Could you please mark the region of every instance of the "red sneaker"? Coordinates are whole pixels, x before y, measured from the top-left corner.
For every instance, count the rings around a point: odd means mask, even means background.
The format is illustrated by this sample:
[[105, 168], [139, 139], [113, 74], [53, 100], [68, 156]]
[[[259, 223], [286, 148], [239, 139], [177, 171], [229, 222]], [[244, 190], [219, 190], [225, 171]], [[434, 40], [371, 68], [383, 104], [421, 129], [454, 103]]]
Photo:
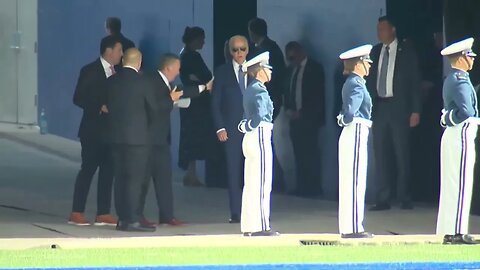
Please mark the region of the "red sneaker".
[[110, 214], [106, 214], [104, 215], [97, 215], [95, 221], [94, 225], [97, 226], [116, 226], [117, 224], [117, 219]]
[[68, 224], [80, 226], [86, 226], [91, 225], [89, 221], [85, 218], [84, 214], [79, 212], [72, 212], [68, 220]]

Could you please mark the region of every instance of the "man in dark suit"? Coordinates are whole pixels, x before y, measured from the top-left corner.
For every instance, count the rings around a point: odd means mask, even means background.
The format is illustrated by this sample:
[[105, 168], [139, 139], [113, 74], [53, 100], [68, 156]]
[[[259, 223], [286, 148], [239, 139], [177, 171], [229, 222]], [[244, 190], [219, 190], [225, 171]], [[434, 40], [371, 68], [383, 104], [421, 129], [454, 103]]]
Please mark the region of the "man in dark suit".
[[[248, 30], [250, 39], [255, 45], [248, 57], [250, 59], [266, 51], [270, 53], [269, 63], [273, 68], [272, 79], [266, 84], [267, 90], [273, 102], [274, 107], [273, 118], [274, 122], [279, 113], [283, 103], [283, 95], [285, 91], [284, 87], [284, 79], [286, 68], [282, 51], [275, 41], [271, 40], [268, 36], [267, 22], [260, 18], [254, 18], [248, 22]], [[276, 191], [282, 191], [284, 188], [283, 171], [276, 155], [274, 157], [274, 176], [273, 189]]]
[[154, 226], [146, 226], [140, 223], [141, 215], [141, 201], [142, 187], [148, 180], [148, 165], [152, 135], [151, 134], [152, 121], [158, 109], [155, 100], [153, 89], [148, 80], [137, 72], [141, 66], [142, 56], [139, 50], [134, 47], [126, 51], [123, 60], [123, 68], [116, 75], [109, 79], [107, 87], [107, 101], [106, 105], [109, 111], [108, 120], [108, 138], [112, 146], [115, 182], [115, 203], [119, 220], [116, 230], [149, 232], [156, 231]]
[[109, 35], [113, 35], [119, 38], [122, 45], [123, 51], [124, 52], [130, 48], [136, 47], [135, 46], [134, 42], [124, 36], [121, 32], [121, 21], [119, 18], [115, 17], [108, 17], [106, 20], [105, 24], [106, 30]]
[[83, 109], [83, 115], [78, 134], [82, 148], [82, 165], [76, 179], [74, 191], [72, 212], [69, 219], [69, 224], [80, 225], [90, 225], [89, 221], [85, 218], [84, 214], [87, 197], [93, 176], [99, 167], [97, 198], [97, 215], [95, 221], [95, 225], [115, 225], [117, 221], [110, 214], [112, 185], [113, 181], [113, 171], [111, 161], [111, 154], [110, 149], [105, 139], [105, 127], [107, 110], [105, 106], [106, 98], [106, 90], [107, 78], [115, 73], [114, 66], [118, 64], [122, 56], [122, 47], [120, 42], [116, 36], [107, 36], [101, 40], [100, 51], [101, 56], [95, 61], [83, 67], [78, 80], [73, 99], [74, 104]]
[[290, 135], [294, 151], [296, 163], [297, 188], [296, 193], [301, 196], [317, 196], [322, 194], [320, 172], [318, 169], [320, 161], [318, 142], [319, 127], [323, 125], [325, 121], [325, 82], [323, 66], [310, 57], [308, 57], [300, 43], [293, 41], [287, 44], [285, 50], [287, 59], [290, 63], [287, 79], [287, 89], [289, 89], [285, 96], [285, 107], [287, 114], [290, 118]]
[[376, 164], [376, 204], [370, 210], [377, 211], [390, 209], [392, 183], [396, 178], [397, 188], [397, 197], [401, 204], [401, 209], [412, 209], [413, 205], [411, 200], [410, 179], [411, 170], [410, 149], [410, 137], [411, 129], [419, 124], [421, 104], [420, 93], [420, 73], [416, 54], [413, 47], [407, 42], [396, 39], [395, 24], [386, 16], [378, 19], [378, 37], [381, 42], [373, 48], [371, 54], [373, 62], [370, 75], [367, 79], [368, 88], [371, 93], [373, 104], [373, 111], [372, 115], [373, 125], [372, 130]]
[[283, 87], [283, 80], [286, 68], [283, 54], [280, 48], [275, 41], [271, 40], [268, 36], [267, 26], [266, 21], [260, 18], [254, 18], [248, 22], [248, 31], [251, 40], [255, 45], [248, 57], [249, 59], [266, 51], [270, 52], [269, 64], [273, 67], [272, 80], [266, 85], [270, 96], [274, 104], [274, 113], [273, 118], [275, 119], [279, 114], [282, 103], [284, 90]]
[[[184, 223], [174, 217], [173, 205], [172, 174], [170, 144], [170, 114], [175, 103], [179, 101], [180, 97], [191, 98], [199, 96], [201, 92], [212, 89], [213, 80], [205, 85], [186, 87], [181, 91], [182, 86], [174, 86], [170, 84], [172, 83], [180, 73], [180, 60], [178, 56], [173, 54], [167, 53], [161, 57], [158, 70], [150, 76], [150, 80], [153, 85], [155, 101], [159, 110], [153, 115], [152, 132], [152, 147], [150, 155], [148, 174], [148, 178], [152, 177], [159, 211], [159, 224], [165, 224], [173, 226], [183, 225]], [[142, 187], [142, 210], [143, 210], [148, 189], [149, 180]], [[154, 225], [143, 217], [142, 223], [146, 225]]]
[[242, 149], [243, 134], [239, 132], [237, 126], [242, 119], [244, 114], [242, 101], [244, 92], [248, 84], [249, 78], [242, 70], [242, 66], [246, 61], [246, 57], [249, 51], [248, 40], [242, 36], [233, 36], [228, 43], [228, 50], [232, 60], [219, 67], [215, 72], [215, 79], [212, 95], [212, 112], [218, 140], [224, 144], [226, 154], [230, 212], [229, 223], [239, 223], [241, 210], [244, 160]]

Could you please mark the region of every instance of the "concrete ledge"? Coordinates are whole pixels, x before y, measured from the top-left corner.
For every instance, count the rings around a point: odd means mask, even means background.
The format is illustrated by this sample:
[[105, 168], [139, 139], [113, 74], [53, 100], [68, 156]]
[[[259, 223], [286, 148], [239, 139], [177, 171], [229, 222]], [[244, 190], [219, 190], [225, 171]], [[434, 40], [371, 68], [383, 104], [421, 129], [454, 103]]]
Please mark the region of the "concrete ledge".
[[380, 235], [370, 239], [341, 239], [338, 234], [284, 234], [278, 237], [244, 237], [239, 234], [227, 234], [225, 235], [172, 236], [154, 237], [132, 237], [110, 238], [22, 238], [0, 239], [0, 249], [7, 250], [18, 250], [36, 248], [54, 248], [67, 249], [90, 248], [133, 248], [178, 247], [244, 247], [253, 246], [257, 247], [280, 246], [301, 246], [300, 240], [330, 242], [334, 245], [397, 245], [420, 244], [441, 244], [442, 237], [435, 235], [402, 235], [392, 236]]

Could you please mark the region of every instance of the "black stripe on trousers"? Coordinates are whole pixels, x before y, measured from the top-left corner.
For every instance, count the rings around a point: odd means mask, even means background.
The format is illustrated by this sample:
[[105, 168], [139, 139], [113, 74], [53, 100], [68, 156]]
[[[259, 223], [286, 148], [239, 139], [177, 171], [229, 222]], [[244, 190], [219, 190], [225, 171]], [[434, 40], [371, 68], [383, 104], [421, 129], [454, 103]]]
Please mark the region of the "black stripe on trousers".
[[265, 171], [265, 148], [263, 140], [263, 132], [262, 127], [258, 127], [259, 144], [260, 154], [260, 203], [259, 208], [260, 206], [260, 215], [262, 227], [262, 231], [266, 230], [265, 217], [264, 218], [263, 205], [264, 205], [263, 200], [264, 187]]
[[461, 229], [462, 217], [463, 212], [464, 196], [465, 186], [466, 178], [465, 180], [467, 157], [467, 152], [468, 148], [467, 141], [467, 130], [470, 124], [466, 122], [462, 128], [462, 134], [461, 132], [462, 140], [462, 147], [460, 165], [459, 191], [457, 205], [456, 223], [455, 228], [456, 233], [459, 234]]
[[355, 124], [355, 139], [354, 150], [353, 173], [353, 186], [352, 215], [353, 229], [353, 233], [358, 233], [358, 201], [357, 196], [358, 174], [359, 159], [360, 137], [360, 124], [356, 123], [358, 124]]

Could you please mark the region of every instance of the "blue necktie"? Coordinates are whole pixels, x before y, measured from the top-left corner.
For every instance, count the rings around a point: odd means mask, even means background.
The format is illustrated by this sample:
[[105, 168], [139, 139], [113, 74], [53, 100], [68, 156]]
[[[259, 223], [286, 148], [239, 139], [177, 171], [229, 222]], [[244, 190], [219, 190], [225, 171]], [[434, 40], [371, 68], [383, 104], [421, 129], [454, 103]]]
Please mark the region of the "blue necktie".
[[386, 97], [387, 93], [387, 74], [388, 70], [389, 52], [389, 46], [386, 46], [382, 60], [382, 63], [379, 76], [378, 93], [379, 97]]
[[239, 66], [238, 75], [238, 80], [239, 86], [241, 90], [242, 93], [242, 95], [245, 90], [245, 76], [242, 70], [242, 65]]

